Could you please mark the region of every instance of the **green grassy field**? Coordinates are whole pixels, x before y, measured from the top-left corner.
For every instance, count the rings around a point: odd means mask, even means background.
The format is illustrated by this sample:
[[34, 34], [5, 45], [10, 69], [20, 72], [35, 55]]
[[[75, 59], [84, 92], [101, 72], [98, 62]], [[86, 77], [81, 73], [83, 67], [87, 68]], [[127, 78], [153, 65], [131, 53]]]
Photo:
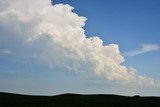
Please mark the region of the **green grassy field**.
[[132, 97], [113, 95], [86, 95], [70, 94], [66, 94], [54, 96], [35, 96], [23, 95], [4, 93], [0, 93], [0, 107], [160, 107], [160, 97], [142, 97], [136, 96]]

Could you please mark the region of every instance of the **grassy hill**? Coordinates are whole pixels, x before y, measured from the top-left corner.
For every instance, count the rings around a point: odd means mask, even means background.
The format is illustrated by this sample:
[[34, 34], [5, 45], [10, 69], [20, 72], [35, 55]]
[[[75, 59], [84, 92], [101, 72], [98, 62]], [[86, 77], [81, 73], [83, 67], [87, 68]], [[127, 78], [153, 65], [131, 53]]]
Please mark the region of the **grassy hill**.
[[0, 107], [160, 107], [160, 97], [143, 97], [137, 96], [131, 97], [127, 96], [109, 95], [86, 95], [70, 94], [66, 94], [54, 96], [36, 96], [24, 95], [5, 93], [0, 93]]

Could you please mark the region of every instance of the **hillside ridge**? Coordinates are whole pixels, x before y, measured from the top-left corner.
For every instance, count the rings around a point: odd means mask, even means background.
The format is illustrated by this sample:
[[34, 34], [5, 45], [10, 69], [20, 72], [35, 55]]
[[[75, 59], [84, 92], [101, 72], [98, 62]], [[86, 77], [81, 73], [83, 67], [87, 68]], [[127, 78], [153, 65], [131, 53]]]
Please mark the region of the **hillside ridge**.
[[79, 107], [103, 107], [101, 106], [114, 107], [120, 106], [127, 107], [160, 107], [160, 97], [145, 97], [137, 95], [133, 96], [126, 96], [107, 94], [90, 94], [86, 95], [84, 94], [80, 94], [68, 93], [59, 95], [51, 96], [27, 95], [10, 93], [0, 92], [0, 107], [56, 107]]

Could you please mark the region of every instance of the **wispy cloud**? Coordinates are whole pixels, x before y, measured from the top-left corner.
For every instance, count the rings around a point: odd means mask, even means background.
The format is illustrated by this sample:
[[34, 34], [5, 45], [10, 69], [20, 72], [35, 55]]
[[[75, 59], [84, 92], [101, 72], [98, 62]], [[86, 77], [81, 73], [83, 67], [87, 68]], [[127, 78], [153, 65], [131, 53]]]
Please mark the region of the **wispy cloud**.
[[13, 53], [10, 49], [6, 48], [7, 49], [2, 49], [0, 52], [0, 53], [7, 54], [12, 54]]
[[143, 44], [145, 45], [141, 45], [139, 49], [128, 52], [124, 53], [124, 55], [129, 56], [135, 56], [141, 54], [147, 53], [148, 52], [160, 50], [160, 45], [156, 44]]

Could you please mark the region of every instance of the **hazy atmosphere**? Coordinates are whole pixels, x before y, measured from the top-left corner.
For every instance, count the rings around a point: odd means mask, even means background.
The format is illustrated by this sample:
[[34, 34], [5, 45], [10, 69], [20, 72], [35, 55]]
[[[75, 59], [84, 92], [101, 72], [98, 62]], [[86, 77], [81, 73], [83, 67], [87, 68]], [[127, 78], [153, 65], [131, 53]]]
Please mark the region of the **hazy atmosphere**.
[[92, 1], [90, 0], [10, 0], [0, 0], [0, 92], [7, 92], [38, 95], [55, 95], [65, 93], [94, 94], [107, 94], [130, 95], [156, 96], [160, 96], [160, 25], [160, 1], [158, 0], [151, 1], [151, 0], [97, 0]]

